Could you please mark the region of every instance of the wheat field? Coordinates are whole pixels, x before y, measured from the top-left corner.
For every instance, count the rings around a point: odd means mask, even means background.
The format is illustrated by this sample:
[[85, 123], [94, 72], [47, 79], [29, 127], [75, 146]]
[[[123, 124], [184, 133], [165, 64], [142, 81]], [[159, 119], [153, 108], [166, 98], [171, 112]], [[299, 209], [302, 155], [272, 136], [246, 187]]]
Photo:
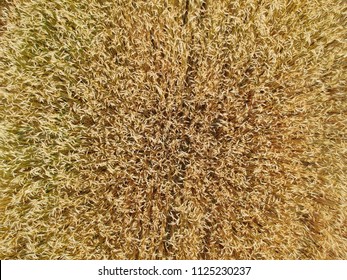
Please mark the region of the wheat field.
[[347, 59], [347, 2], [342, 0], [165, 0], [136, 1], [126, 0], [16, 0], [0, 2], [0, 259], [347, 259], [347, 253]]

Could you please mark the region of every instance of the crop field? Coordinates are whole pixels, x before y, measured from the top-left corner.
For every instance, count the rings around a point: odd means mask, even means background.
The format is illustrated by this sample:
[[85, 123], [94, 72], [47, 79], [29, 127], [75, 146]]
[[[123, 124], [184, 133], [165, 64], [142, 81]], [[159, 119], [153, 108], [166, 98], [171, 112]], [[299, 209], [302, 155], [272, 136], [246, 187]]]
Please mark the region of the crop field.
[[347, 259], [347, 2], [341, 0], [87, 0], [0, 0], [0, 259], [312, 259]]

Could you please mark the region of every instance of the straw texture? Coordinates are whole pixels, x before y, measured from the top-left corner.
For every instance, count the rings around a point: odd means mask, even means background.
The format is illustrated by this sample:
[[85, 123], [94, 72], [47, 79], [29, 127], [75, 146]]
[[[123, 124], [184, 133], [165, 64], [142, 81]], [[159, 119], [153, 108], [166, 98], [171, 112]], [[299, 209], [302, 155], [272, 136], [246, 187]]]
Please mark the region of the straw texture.
[[244, 0], [224, 1], [200, 0], [134, 1], [60, 0], [44, 1], [0, 1], [0, 258], [5, 259], [347, 259], [347, 177], [346, 2], [334, 0]]

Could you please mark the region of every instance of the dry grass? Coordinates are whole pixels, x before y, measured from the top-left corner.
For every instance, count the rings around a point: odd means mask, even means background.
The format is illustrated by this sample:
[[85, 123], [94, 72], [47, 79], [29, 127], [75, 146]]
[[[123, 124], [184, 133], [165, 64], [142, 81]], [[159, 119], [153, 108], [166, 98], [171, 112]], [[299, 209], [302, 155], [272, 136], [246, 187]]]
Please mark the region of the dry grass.
[[205, 0], [129, 1], [16, 0], [2, 9], [0, 40], [0, 210], [1, 216], [0, 255], [2, 259], [335, 259], [347, 259], [347, 181], [346, 2], [334, 0], [215, 1]]

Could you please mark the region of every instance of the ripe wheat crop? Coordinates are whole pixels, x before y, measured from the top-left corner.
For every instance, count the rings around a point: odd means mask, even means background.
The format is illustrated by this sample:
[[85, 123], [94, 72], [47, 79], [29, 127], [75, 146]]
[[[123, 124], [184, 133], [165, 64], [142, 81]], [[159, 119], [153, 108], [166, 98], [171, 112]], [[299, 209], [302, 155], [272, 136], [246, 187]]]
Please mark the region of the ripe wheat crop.
[[147, 1], [111, 0], [0, 0], [0, 258], [5, 259], [347, 259], [347, 253], [347, 76], [347, 6], [344, 0], [151, 0]]

